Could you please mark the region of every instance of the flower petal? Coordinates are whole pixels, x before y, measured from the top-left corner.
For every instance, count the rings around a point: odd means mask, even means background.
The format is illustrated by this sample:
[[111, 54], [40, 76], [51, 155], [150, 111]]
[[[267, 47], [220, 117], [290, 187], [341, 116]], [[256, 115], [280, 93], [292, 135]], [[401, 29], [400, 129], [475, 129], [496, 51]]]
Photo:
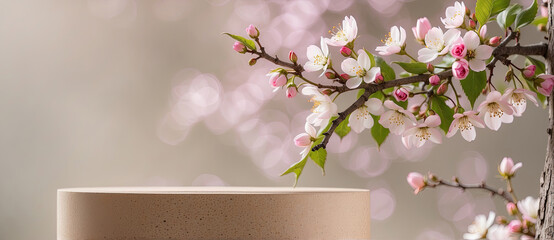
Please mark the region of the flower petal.
[[357, 109], [351, 113], [349, 117], [349, 121], [348, 125], [353, 131], [357, 133], [361, 133], [364, 129], [364, 125], [363, 121], [364, 120], [359, 118], [360, 114], [360, 109]]
[[491, 46], [485, 45], [479, 45], [475, 50], [475, 58], [485, 60], [489, 59], [491, 57], [493, 49]]
[[449, 29], [449, 30], [445, 32], [443, 37], [444, 43], [444, 45], [449, 47], [449, 46], [457, 40], [458, 40], [461, 34], [461, 32], [457, 29]]
[[465, 45], [468, 50], [474, 50], [478, 47], [480, 43], [480, 39], [478, 35], [478, 34], [473, 31], [467, 31], [463, 38], [463, 41]]
[[428, 130], [430, 134], [430, 140], [435, 143], [437, 144], [441, 144], [442, 142], [442, 138], [441, 133], [438, 129], [434, 128], [429, 128]]
[[348, 80], [347, 79], [346, 86], [351, 89], [358, 87], [362, 82], [362, 78], [355, 76], [357, 77], [353, 77]]
[[358, 51], [358, 58], [357, 63], [358, 61], [359, 67], [360, 65], [363, 69], [368, 70], [371, 68], [371, 62], [369, 57], [365, 50], [362, 49]]
[[360, 66], [359, 65], [357, 61], [355, 59], [351, 58], [347, 58], [341, 63], [341, 67], [342, 71], [346, 73], [351, 76], [355, 76], [356, 74], [356, 68]]
[[320, 43], [321, 45], [321, 50], [323, 54], [323, 56], [327, 56], [329, 55], [329, 51], [325, 38], [321, 37]]
[[484, 121], [486, 126], [492, 130], [497, 131], [500, 127], [502, 123], [501, 119], [502, 118], [498, 117], [491, 116], [490, 112], [486, 112], [485, 114]]
[[426, 63], [430, 62], [434, 60], [438, 57], [438, 52], [428, 48], [423, 48], [418, 51], [418, 61]]
[[366, 83], [370, 83], [375, 81], [375, 78], [378, 73], [380, 73], [380, 67], [372, 67], [366, 74], [366, 75], [364, 79]]
[[313, 62], [314, 61], [316, 56], [318, 55], [323, 56], [323, 54], [320, 48], [314, 45], [309, 45], [307, 49], [307, 58], [311, 61]]
[[473, 71], [478, 72], [484, 71], [486, 67], [485, 61], [483, 60], [478, 59], [474, 58], [469, 61], [469, 66]]
[[305, 63], [304, 68], [307, 72], [312, 72], [321, 70], [324, 67], [321, 65], [317, 65], [310, 61]]
[[469, 142], [472, 142], [476, 137], [476, 131], [474, 127], [472, 126], [466, 129], [462, 129], [461, 131], [461, 134], [464, 139]]
[[317, 134], [317, 131], [316, 130], [311, 124], [307, 123], [305, 125], [305, 130], [308, 135], [315, 138]]
[[381, 100], [376, 98], [370, 98], [366, 103], [367, 108], [368, 106], [368, 111], [374, 115], [381, 115], [384, 111], [384, 109]]

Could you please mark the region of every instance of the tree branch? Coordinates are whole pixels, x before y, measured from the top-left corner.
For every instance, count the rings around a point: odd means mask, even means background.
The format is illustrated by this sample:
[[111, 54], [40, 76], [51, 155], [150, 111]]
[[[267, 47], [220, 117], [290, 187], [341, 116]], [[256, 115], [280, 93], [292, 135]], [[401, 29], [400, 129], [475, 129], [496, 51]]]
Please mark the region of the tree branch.
[[480, 189], [488, 192], [492, 195], [496, 195], [501, 197], [505, 199], [506, 201], [510, 202], [514, 202], [514, 201], [508, 192], [507, 192], [502, 189], [495, 189], [489, 186], [484, 182], [483, 182], [479, 184], [464, 184], [459, 182], [457, 178], [455, 178], [454, 182], [451, 182], [445, 181], [441, 179], [430, 180], [430, 182], [425, 186], [428, 187], [435, 188], [439, 186], [445, 186], [449, 187], [462, 189], [464, 191], [467, 189]]

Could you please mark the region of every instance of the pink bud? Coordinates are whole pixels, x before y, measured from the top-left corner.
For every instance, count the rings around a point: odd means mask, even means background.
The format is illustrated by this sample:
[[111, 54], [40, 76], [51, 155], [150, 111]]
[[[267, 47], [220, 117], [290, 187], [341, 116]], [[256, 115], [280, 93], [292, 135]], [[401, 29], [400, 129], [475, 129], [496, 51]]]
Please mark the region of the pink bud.
[[296, 146], [301, 147], [306, 147], [311, 145], [311, 138], [308, 134], [302, 133], [301, 133], [294, 138], [294, 142]]
[[423, 42], [427, 33], [432, 27], [430, 22], [425, 16], [424, 18], [420, 18], [417, 20], [416, 27], [413, 27], [412, 30], [415, 37], [417, 41], [422, 42]]
[[500, 43], [501, 37], [497, 36], [493, 37], [489, 40], [488, 46], [489, 45], [493, 47], [497, 47]]
[[509, 224], [508, 223], [509, 231], [513, 233], [517, 233], [521, 231], [522, 229], [523, 224], [522, 223], [520, 220], [512, 220]]
[[469, 22], [469, 26], [471, 29], [475, 29], [476, 25], [476, 22], [470, 19]]
[[373, 81], [377, 84], [383, 83], [384, 82], [384, 78], [382, 74], [380, 73], [381, 72], [377, 73], [375, 77], [375, 81]]
[[434, 71], [435, 67], [430, 63], [427, 64], [427, 69], [430, 73], [434, 73]]
[[345, 46], [344, 46], [340, 49], [340, 53], [344, 56], [347, 57], [351, 55], [352, 51], [351, 49]]
[[432, 75], [429, 79], [429, 83], [430, 85], [435, 86], [441, 83], [439, 82], [441, 81], [438, 75]]
[[287, 98], [294, 98], [297, 94], [297, 90], [296, 86], [291, 86], [287, 88], [286, 93]]
[[330, 95], [332, 92], [332, 90], [330, 89], [326, 89], [322, 90], [322, 93], [326, 95]]
[[499, 173], [504, 177], [508, 177], [506, 178], [512, 177], [515, 173], [515, 171], [521, 167], [522, 167], [522, 163], [518, 163], [514, 165], [514, 163], [512, 159], [508, 157], [505, 157], [501, 162], [498, 169], [499, 169]]
[[469, 68], [467, 60], [463, 59], [459, 59], [459, 60], [453, 63], [452, 66], [453, 76], [460, 80], [465, 79], [469, 73]]
[[479, 34], [481, 38], [481, 39], [485, 39], [487, 31], [487, 26], [485, 25], [483, 25], [480, 30], [479, 33]]
[[409, 91], [406, 89], [402, 87], [401, 87], [397, 89], [392, 93], [397, 101], [406, 101], [408, 99], [409, 95]]
[[461, 42], [456, 44], [455, 44], [451, 47], [451, 51], [450, 51], [452, 56], [458, 59], [461, 59], [465, 57], [467, 53], [467, 49], [464, 44], [465, 43]]
[[259, 36], [259, 32], [258, 30], [254, 25], [250, 24], [246, 29], [246, 33], [252, 38], [258, 38]]
[[281, 87], [285, 85], [287, 81], [287, 79], [285, 75], [279, 73], [275, 73], [270, 76], [269, 81], [270, 85], [275, 88]]
[[526, 67], [522, 72], [522, 74], [525, 76], [523, 77], [529, 78], [533, 77], [535, 74], [536, 66], [534, 65], [530, 65]]
[[506, 208], [507, 212], [511, 215], [513, 215], [517, 214], [518, 210], [516, 204], [512, 202], [509, 202], [506, 206]]
[[342, 79], [346, 80], [350, 79], [350, 76], [348, 74], [344, 73], [340, 75]]
[[245, 53], [247, 49], [246, 48], [241, 42], [237, 41], [236, 41], [233, 46], [233, 49], [239, 53], [243, 54]]
[[329, 79], [335, 79], [336, 77], [334, 73], [332, 72], [325, 72], [325, 76]]
[[422, 190], [426, 185], [426, 183], [423, 176], [419, 173], [415, 172], [410, 172], [407, 177], [407, 181], [412, 188], [414, 189], [414, 193], [416, 194]]
[[290, 51], [289, 54], [289, 60], [294, 63], [296, 63], [298, 59], [297, 56], [294, 51]]
[[538, 77], [543, 80], [537, 88], [537, 91], [542, 94], [546, 96], [549, 96], [554, 86], [554, 75], [550, 75], [542, 74], [538, 76]]
[[441, 84], [437, 90], [436, 91], [437, 95], [444, 95], [448, 90], [448, 85], [446, 81], [445, 83]]

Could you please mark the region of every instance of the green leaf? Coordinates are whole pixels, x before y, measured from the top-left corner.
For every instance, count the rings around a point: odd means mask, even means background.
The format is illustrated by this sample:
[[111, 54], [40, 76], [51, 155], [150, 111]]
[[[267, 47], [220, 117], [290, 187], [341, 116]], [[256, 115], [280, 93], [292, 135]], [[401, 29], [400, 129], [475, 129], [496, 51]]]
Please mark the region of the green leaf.
[[380, 101], [384, 101], [385, 97], [381, 91], [378, 91], [370, 95], [370, 98], [376, 98], [382, 100]]
[[358, 99], [365, 93], [365, 89], [362, 89], [358, 90], [356, 99]]
[[374, 58], [373, 54], [372, 54], [364, 48], [364, 50], [367, 54], [370, 60], [371, 66], [373, 66], [371, 67], [376, 66], [375, 58]]
[[431, 99], [431, 109], [437, 114], [438, 114], [441, 120], [441, 124], [440, 126], [442, 130], [446, 133], [447, 133], [451, 124], [453, 120], [454, 111], [445, 103], [446, 99], [444, 96], [433, 96]]
[[465, 79], [461, 80], [460, 81], [460, 82], [465, 93], [470, 103], [472, 108], [474, 107], [474, 104], [476, 100], [482, 92], [486, 85], [487, 80], [485, 71], [477, 72], [475, 72], [471, 70]]
[[382, 126], [379, 122], [380, 116], [376, 116], [372, 115], [373, 121], [374, 119], [374, 124], [372, 128], [371, 129], [371, 133], [374, 140], [375, 140], [379, 147], [383, 144], [390, 132], [389, 129], [386, 128]]
[[500, 27], [505, 30], [510, 26], [512, 25], [515, 20], [517, 14], [522, 10], [522, 6], [518, 4], [516, 4], [510, 6], [503, 11], [499, 14], [498, 15], [496, 20]]
[[223, 33], [240, 42], [243, 44], [248, 48], [252, 50], [256, 50], [256, 45], [254, 41], [237, 35], [235, 35], [228, 33]]
[[397, 64], [401, 67], [406, 71], [410, 73], [417, 74], [422, 74], [427, 72], [427, 64], [420, 62], [413, 62], [409, 63], [401, 62], [392, 62], [396, 64]]
[[408, 103], [407, 99], [406, 101], [398, 101], [393, 97], [391, 97], [391, 100], [396, 104], [404, 109], [407, 109]]
[[296, 186], [299, 178], [307, 161], [308, 157], [307, 155], [305, 158], [295, 163], [291, 166], [284, 172], [280, 175], [283, 176], [292, 173], [296, 174], [295, 175], [295, 181], [294, 186]]
[[348, 134], [351, 130], [352, 129], [348, 126], [349, 122], [349, 116], [351, 115], [349, 115], [336, 127], [335, 132], [341, 139]]
[[435, 73], [442, 71], [444, 71], [440, 68], [444, 68], [446, 69], [451, 68], [452, 65], [457, 59], [450, 55], [450, 54], [443, 56], [441, 63], [434, 65], [435, 67]]
[[[309, 157], [318, 165], [320, 166], [323, 172], [324, 175], [325, 173], [325, 168], [324, 168], [327, 155], [327, 152], [325, 148], [321, 148], [316, 151], [312, 151], [309, 153]], [[314, 145], [315, 147], [315, 142]]]
[[535, 18], [537, 14], [538, 9], [536, 0], [533, 0], [533, 2], [531, 6], [524, 10], [516, 16], [515, 22], [515, 26], [516, 30], [527, 25], [532, 22]]
[[535, 74], [537, 75], [540, 74], [545, 73], [545, 64], [544, 62], [534, 58], [530, 57], [527, 56], [526, 62], [526, 66], [531, 65], [531, 64], [536, 66]]
[[489, 19], [491, 15], [493, 7], [493, 0], [477, 0], [475, 12], [478, 23], [479, 21], [480, 27], [481, 27], [485, 25]]
[[388, 81], [396, 79], [396, 75], [395, 74], [394, 69], [387, 64], [381, 57], [375, 56], [375, 62], [377, 67], [380, 67], [382, 75], [383, 75], [385, 81]]
[[537, 18], [531, 23], [536, 26], [537, 26], [541, 24], [542, 24], [546, 25], [548, 20], [548, 18], [546, 17], [539, 17], [541, 18]]
[[501, 12], [506, 9], [509, 5], [510, 4], [510, 0], [494, 0], [493, 3], [493, 7], [491, 12], [491, 16], [493, 16]]

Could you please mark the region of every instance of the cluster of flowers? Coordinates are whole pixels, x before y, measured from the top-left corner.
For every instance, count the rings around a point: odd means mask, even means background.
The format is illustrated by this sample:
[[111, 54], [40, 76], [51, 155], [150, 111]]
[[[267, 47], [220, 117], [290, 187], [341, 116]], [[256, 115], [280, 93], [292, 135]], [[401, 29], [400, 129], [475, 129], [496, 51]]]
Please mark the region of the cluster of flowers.
[[[472, 240], [476, 239], [503, 240], [513, 240], [517, 239], [526, 240], [534, 239], [535, 233], [535, 226], [538, 216], [539, 204], [539, 200], [529, 196], [522, 200], [518, 201], [515, 198], [515, 194], [512, 194], [513, 201], [508, 201], [506, 205], [507, 213], [515, 219], [509, 220], [502, 216], [496, 217], [495, 213], [491, 211], [488, 216], [482, 215], [477, 216], [472, 224], [468, 226], [468, 233], [464, 234], [462, 238]], [[440, 185], [441, 182], [432, 174], [425, 176], [417, 172], [413, 172], [408, 174], [407, 180], [409, 184], [414, 190], [416, 194], [428, 187], [434, 187]], [[511, 158], [505, 157], [501, 162], [498, 168], [499, 173], [508, 183], [511, 187], [510, 181], [518, 169], [522, 167], [522, 163], [515, 164]]]

